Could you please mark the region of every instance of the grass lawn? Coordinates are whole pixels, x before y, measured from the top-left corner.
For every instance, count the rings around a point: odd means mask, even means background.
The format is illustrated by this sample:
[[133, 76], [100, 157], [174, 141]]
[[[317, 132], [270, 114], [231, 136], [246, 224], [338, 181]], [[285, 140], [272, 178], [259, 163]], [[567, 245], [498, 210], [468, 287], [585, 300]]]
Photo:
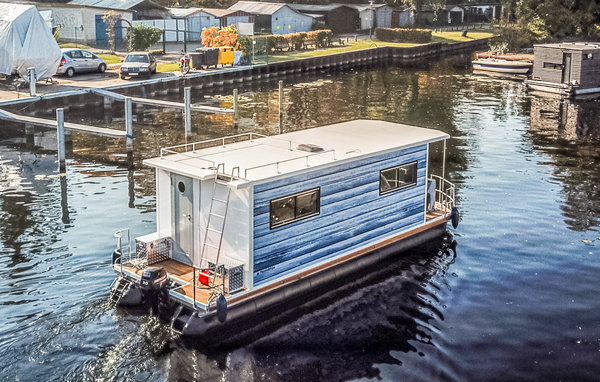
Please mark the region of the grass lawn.
[[[385, 46], [400, 47], [409, 47], [419, 45], [415, 43], [402, 43], [386, 42], [375, 40], [359, 40], [355, 42], [351, 41], [342, 46], [337, 46], [329, 48], [314, 49], [305, 51], [279, 52], [269, 55], [269, 62], [277, 62], [338, 53]], [[432, 42], [457, 43], [457, 42], [470, 41], [481, 38], [492, 37], [494, 34], [488, 31], [484, 32], [475, 30], [468, 32], [467, 37], [461, 37], [461, 31], [441, 32], [436, 32], [432, 34]], [[260, 57], [261, 60], [265, 58]]]
[[82, 44], [68, 43], [59, 43], [59, 47], [62, 48], [72, 48], [87, 49], [91, 49], [90, 47]]
[[158, 64], [157, 67], [157, 72], [172, 72], [179, 71], [180, 69], [179, 63], [177, 60], [177, 62]]
[[99, 57], [103, 59], [106, 63], [107, 65], [121, 63], [121, 59], [118, 56], [110, 54], [98, 54]]
[[462, 31], [432, 32], [432, 42], [437, 43], [448, 43], [448, 44], [467, 41], [471, 41], [477, 39], [485, 38], [494, 36], [494, 33], [490, 32], [489, 30], [485, 31], [469, 30], [466, 37], [461, 37]]
[[303, 51], [283, 52], [279, 52], [269, 55], [269, 62], [277, 62], [325, 55], [372, 48], [384, 46], [409, 47], [418, 44], [406, 43], [398, 43], [384, 42], [372, 40], [358, 40], [349, 42], [342, 46], [335, 45], [335, 47], [315, 49]]

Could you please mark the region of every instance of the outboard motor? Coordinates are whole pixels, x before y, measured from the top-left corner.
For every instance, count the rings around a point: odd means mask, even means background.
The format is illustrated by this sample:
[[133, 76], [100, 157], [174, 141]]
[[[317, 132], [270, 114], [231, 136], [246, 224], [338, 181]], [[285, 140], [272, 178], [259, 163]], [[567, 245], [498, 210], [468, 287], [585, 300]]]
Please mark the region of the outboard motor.
[[167, 288], [168, 280], [167, 273], [162, 267], [147, 267], [143, 272], [140, 285], [142, 292], [151, 309], [151, 313], [158, 313], [159, 299], [160, 292]]

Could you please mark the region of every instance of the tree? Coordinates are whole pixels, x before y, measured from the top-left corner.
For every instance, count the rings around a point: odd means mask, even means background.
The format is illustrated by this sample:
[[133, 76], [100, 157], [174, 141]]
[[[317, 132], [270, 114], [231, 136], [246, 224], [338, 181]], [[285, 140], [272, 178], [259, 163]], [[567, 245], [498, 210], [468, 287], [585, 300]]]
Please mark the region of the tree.
[[162, 30], [158, 28], [154, 27], [150, 27], [140, 24], [130, 29], [129, 36], [131, 47], [131, 49], [138, 51], [144, 51], [150, 47], [150, 46], [159, 42], [161, 38], [162, 34]]
[[533, 33], [537, 36], [538, 40], [560, 40], [572, 38], [599, 39], [600, 35], [600, 5], [598, 0], [522, 0], [518, 8], [518, 23], [525, 26]]
[[107, 24], [107, 31], [109, 47], [110, 51], [114, 53], [115, 49], [115, 37], [116, 33], [115, 31], [115, 27], [117, 23], [122, 17], [122, 15], [113, 10], [110, 10], [105, 13], [103, 17], [103, 21]]

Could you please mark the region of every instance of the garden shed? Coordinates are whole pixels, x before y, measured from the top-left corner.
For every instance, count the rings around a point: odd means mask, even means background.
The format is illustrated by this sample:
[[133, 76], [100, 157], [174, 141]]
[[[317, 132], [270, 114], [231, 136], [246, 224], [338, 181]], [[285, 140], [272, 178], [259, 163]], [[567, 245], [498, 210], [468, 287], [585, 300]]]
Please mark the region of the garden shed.
[[312, 29], [313, 17], [301, 13], [293, 9], [286, 4], [282, 3], [259, 2], [251, 1], [240, 1], [228, 8], [231, 10], [243, 11], [254, 16], [254, 29], [256, 33], [281, 34], [285, 34], [310, 31]]
[[325, 5], [303, 4], [288, 4], [291, 8], [299, 12], [313, 16], [323, 16], [326, 28], [331, 30], [335, 34], [351, 33], [357, 30], [359, 26], [359, 13], [357, 9], [351, 6], [341, 4], [334, 3]]

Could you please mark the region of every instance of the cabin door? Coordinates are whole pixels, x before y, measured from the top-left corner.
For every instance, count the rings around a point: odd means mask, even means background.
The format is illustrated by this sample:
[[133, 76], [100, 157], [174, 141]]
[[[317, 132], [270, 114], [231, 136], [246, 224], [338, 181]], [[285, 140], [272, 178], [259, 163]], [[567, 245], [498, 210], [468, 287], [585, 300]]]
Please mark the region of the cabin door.
[[568, 83], [570, 82], [571, 72], [571, 53], [563, 53], [563, 62], [562, 79], [562, 83]]
[[189, 265], [192, 265], [194, 240], [193, 229], [193, 182], [191, 178], [176, 174], [171, 174], [172, 196], [172, 229], [174, 242], [173, 259]]

